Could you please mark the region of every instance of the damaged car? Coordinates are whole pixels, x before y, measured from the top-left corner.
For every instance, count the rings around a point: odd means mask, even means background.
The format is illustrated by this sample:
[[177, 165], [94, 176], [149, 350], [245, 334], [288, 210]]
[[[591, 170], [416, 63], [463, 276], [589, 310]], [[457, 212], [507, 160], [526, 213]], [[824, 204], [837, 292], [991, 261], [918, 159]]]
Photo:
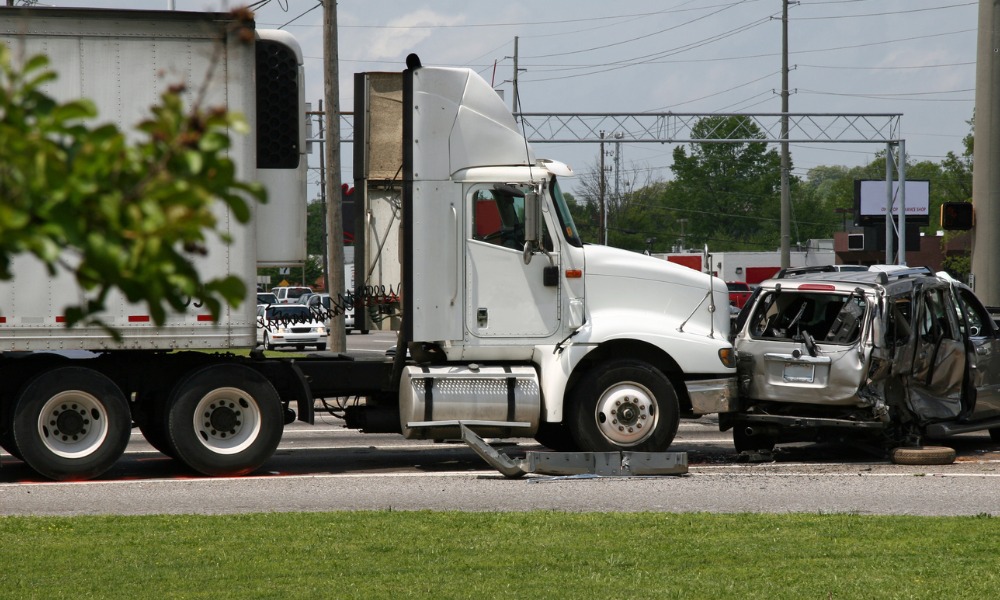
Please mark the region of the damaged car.
[[993, 440], [1000, 441], [1000, 334], [991, 314], [967, 286], [924, 268], [904, 268], [895, 270], [796, 274], [763, 282], [754, 298], [739, 316], [733, 339], [738, 358], [739, 410], [720, 415], [720, 429], [732, 429], [737, 451], [770, 451], [779, 443], [809, 441], [876, 441], [885, 449], [919, 448], [927, 438], [937, 439], [974, 431], [989, 431]]

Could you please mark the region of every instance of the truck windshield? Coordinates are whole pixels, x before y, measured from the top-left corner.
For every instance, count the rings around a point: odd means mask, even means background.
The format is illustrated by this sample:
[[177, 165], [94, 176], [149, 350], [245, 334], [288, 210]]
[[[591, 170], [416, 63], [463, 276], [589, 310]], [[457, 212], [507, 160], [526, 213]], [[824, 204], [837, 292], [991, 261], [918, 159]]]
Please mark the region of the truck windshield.
[[552, 199], [557, 211], [558, 218], [565, 238], [572, 246], [582, 247], [583, 244], [570, 212], [569, 208], [561, 191], [557, 178], [553, 176], [551, 182], [551, 187]]

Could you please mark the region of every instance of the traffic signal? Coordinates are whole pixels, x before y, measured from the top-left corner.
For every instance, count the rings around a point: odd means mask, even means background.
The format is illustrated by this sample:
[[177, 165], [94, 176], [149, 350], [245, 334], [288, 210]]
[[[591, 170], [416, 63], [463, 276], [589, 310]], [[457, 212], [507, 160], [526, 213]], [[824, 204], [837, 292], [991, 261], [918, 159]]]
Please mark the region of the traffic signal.
[[974, 217], [973, 204], [969, 202], [946, 202], [941, 205], [940, 212], [941, 229], [950, 231], [959, 230], [971, 230], [974, 224]]

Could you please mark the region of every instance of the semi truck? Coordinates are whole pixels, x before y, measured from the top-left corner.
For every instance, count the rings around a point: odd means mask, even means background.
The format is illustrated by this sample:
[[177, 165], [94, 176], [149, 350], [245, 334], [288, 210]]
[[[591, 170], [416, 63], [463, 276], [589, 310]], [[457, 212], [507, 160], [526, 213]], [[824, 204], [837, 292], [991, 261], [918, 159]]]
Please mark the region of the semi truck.
[[50, 55], [61, 76], [49, 89], [54, 96], [95, 98], [102, 115], [126, 127], [137, 121], [172, 74], [193, 80], [204, 76], [218, 43], [225, 49], [209, 89], [209, 100], [246, 115], [252, 135], [233, 138], [232, 154], [243, 178], [264, 183], [271, 197], [245, 226], [225, 217], [232, 243], [212, 245], [195, 266], [207, 275], [234, 273], [247, 282], [248, 299], [216, 320], [194, 305], [155, 327], [140, 305], [111, 301], [104, 320], [120, 332], [63, 324], [63, 308], [83, 294], [69, 277], [51, 276], [31, 257], [16, 257], [13, 280], [0, 283], [0, 445], [42, 475], [56, 480], [101, 476], [123, 453], [133, 426], [156, 448], [203, 475], [233, 475], [253, 472], [274, 453], [285, 425], [296, 419], [312, 424], [319, 399], [353, 429], [431, 439], [459, 439], [462, 425], [483, 436], [533, 438], [554, 449], [662, 451], [671, 445], [680, 418], [727, 410], [736, 397], [735, 357], [729, 340], [728, 291], [722, 280], [662, 260], [582, 241], [560, 184], [572, 169], [558, 162], [537, 158], [497, 93], [471, 69], [425, 67], [412, 55], [403, 73], [358, 75], [355, 105], [355, 180], [364, 197], [359, 219], [368, 238], [356, 242], [359, 283], [351, 301], [361, 312], [376, 277], [389, 278], [398, 304], [396, 353], [383, 358], [319, 353], [291, 359], [256, 348], [254, 285], [257, 267], [293, 264], [304, 259], [305, 158], [302, 52], [290, 34], [257, 30], [251, 41], [232, 32], [232, 16], [210, 13], [68, 9], [0, 10], [0, 41]]

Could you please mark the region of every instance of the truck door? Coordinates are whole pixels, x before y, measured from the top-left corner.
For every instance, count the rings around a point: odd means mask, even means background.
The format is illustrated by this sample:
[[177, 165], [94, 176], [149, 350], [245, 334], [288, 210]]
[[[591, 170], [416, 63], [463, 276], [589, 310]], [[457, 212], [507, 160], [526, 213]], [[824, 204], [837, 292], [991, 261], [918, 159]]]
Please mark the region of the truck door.
[[[559, 285], [545, 285], [544, 270], [551, 263], [545, 256], [537, 255], [527, 266], [523, 260], [524, 234], [524, 195], [530, 188], [503, 184], [477, 184], [469, 188], [466, 194], [467, 212], [472, 218], [467, 220], [465, 284], [467, 288], [465, 318], [467, 331], [474, 336], [484, 338], [525, 337], [548, 337], [557, 331], [559, 319]], [[551, 236], [545, 234], [545, 242], [551, 250]], [[558, 255], [553, 253], [552, 258], [558, 265]]]
[[971, 346], [969, 382], [974, 389], [974, 394], [968, 394], [974, 403], [970, 408], [974, 419], [988, 418], [1000, 414], [1000, 335], [988, 312], [971, 291], [965, 288], [957, 288], [955, 292], [964, 317], [961, 323], [962, 332], [967, 336]]

